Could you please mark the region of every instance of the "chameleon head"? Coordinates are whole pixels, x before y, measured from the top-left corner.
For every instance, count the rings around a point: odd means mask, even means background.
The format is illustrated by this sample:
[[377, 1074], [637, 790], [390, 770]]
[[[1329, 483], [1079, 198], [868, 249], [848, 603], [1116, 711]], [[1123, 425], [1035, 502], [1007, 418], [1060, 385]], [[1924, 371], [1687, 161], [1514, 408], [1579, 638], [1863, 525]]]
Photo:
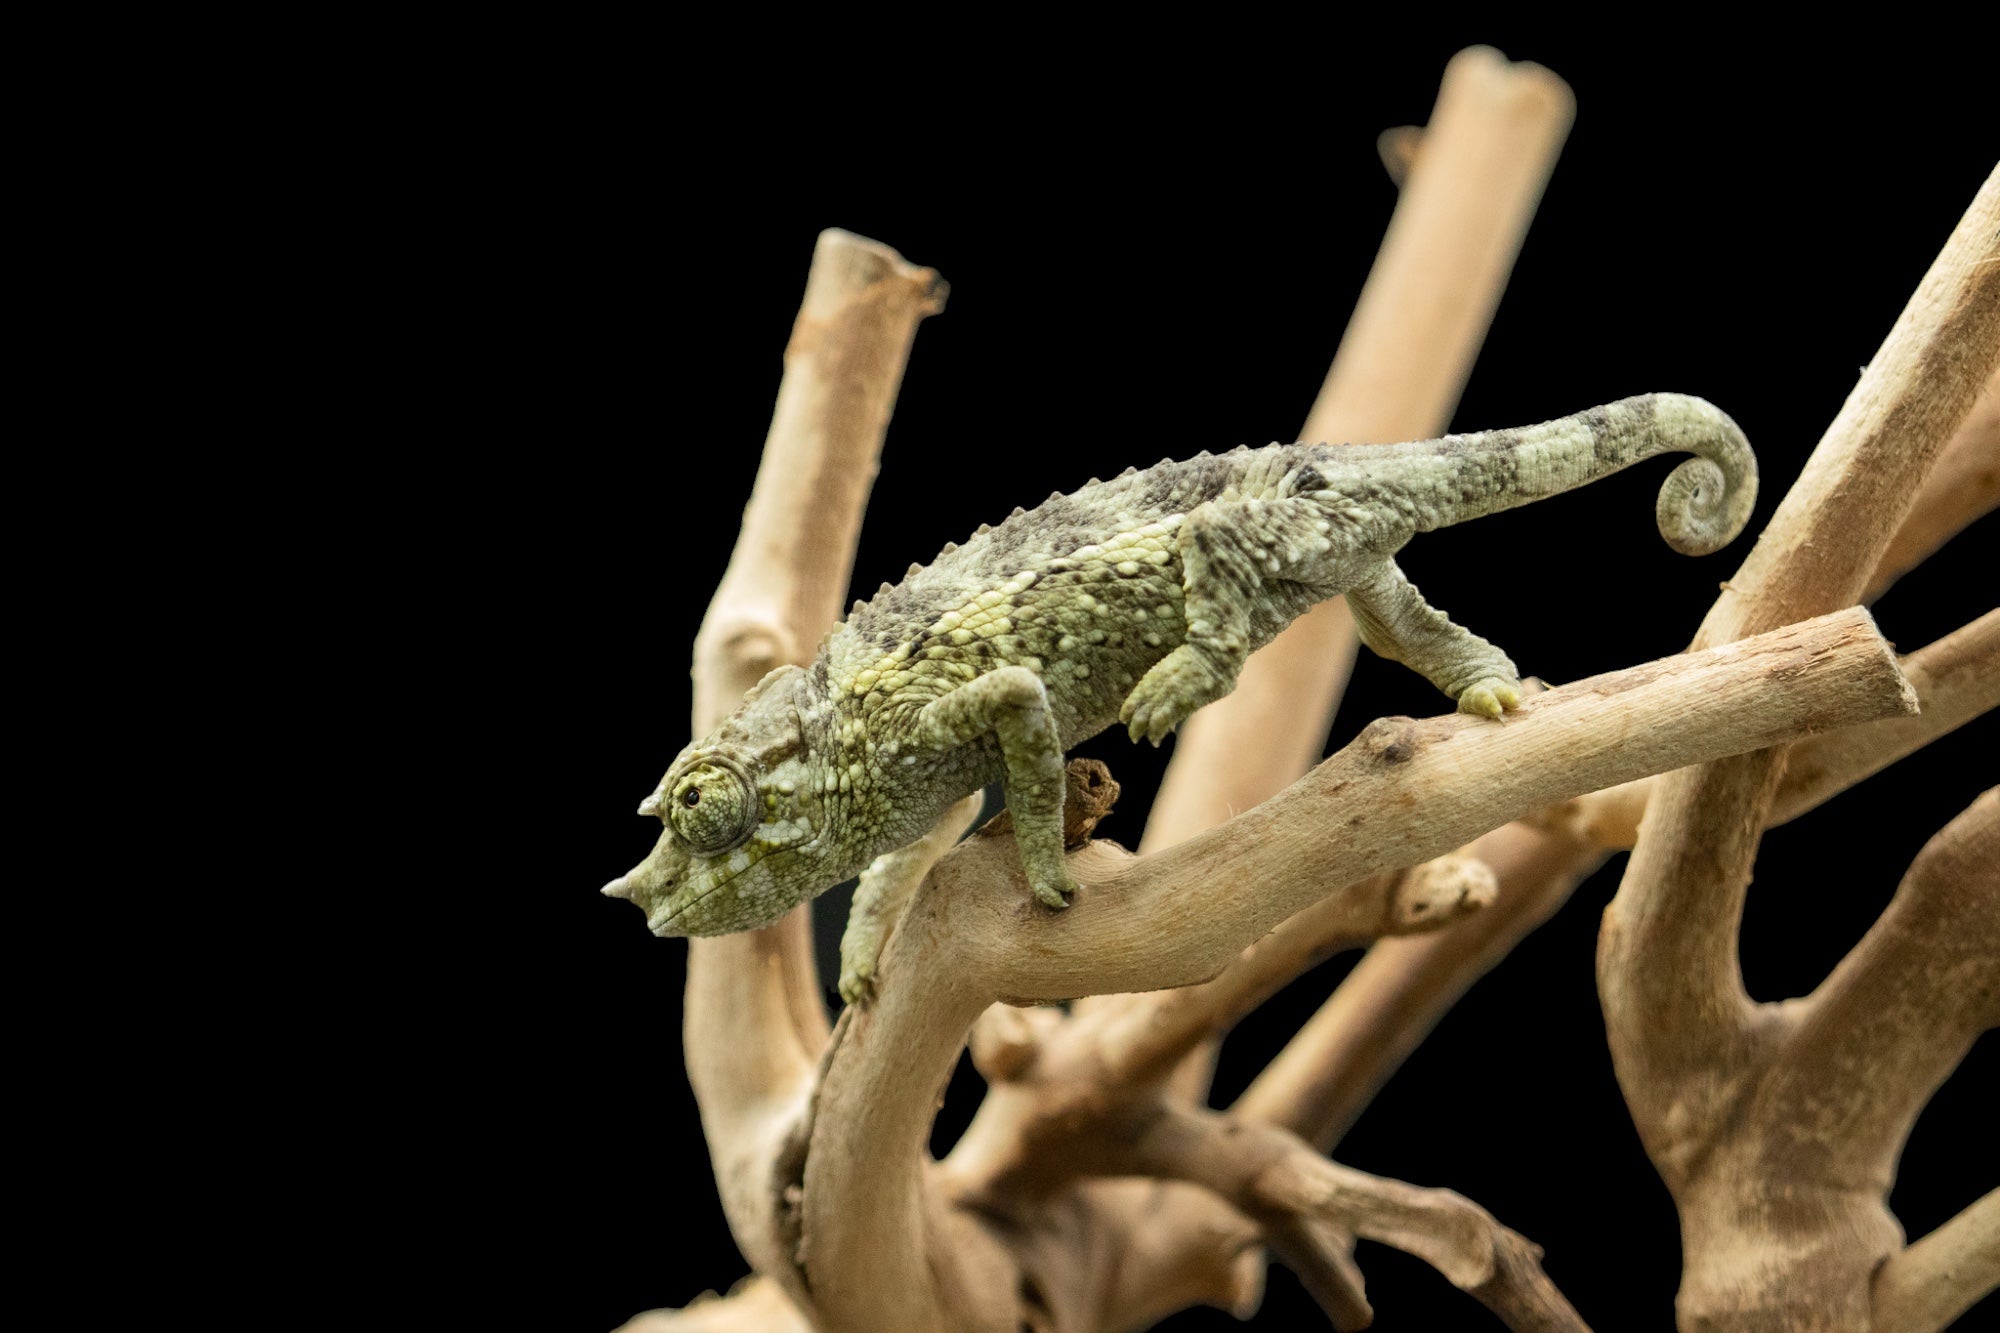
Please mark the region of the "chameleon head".
[[713, 734], [682, 751], [638, 812], [658, 817], [665, 827], [652, 852], [638, 866], [603, 887], [602, 893], [636, 902], [647, 914], [649, 929], [661, 936], [720, 934], [763, 926], [845, 877], [843, 873], [823, 873], [821, 850], [829, 846], [821, 794], [813, 778], [797, 698], [803, 672], [787, 665], [767, 675]]

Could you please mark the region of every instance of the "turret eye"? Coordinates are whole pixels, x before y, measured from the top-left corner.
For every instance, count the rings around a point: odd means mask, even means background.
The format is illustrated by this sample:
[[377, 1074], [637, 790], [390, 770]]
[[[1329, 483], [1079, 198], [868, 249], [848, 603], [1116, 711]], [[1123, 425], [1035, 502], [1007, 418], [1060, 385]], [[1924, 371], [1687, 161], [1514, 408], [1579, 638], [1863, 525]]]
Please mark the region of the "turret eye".
[[679, 840], [696, 853], [714, 855], [734, 848], [747, 838], [754, 824], [752, 796], [748, 782], [735, 764], [718, 757], [694, 763], [674, 780], [670, 806], [672, 827]]

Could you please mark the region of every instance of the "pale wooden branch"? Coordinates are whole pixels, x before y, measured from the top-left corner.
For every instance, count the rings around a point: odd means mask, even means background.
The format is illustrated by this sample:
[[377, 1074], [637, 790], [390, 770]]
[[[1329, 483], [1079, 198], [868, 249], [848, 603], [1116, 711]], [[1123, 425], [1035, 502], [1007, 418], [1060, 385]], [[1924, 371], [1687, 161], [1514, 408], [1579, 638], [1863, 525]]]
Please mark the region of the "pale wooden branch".
[[[943, 1084], [974, 1021], [995, 998], [1022, 1002], [1189, 984], [1217, 971], [1283, 919], [1379, 870], [1421, 862], [1529, 809], [1627, 778], [1907, 709], [1913, 705], [1891, 655], [1864, 611], [1850, 610], [1708, 652], [1682, 655], [1533, 696], [1503, 725], [1461, 716], [1383, 720], [1288, 791], [1213, 831], [1143, 860], [1096, 842], [1070, 859], [1083, 889], [1060, 915], [1032, 906], [1010, 838], [976, 835], [943, 858], [910, 907], [883, 963], [891, 982], [869, 1011], [845, 1018], [825, 1070], [804, 1174], [803, 1219], [813, 1300], [828, 1328], [927, 1329], [980, 1319], [958, 1294], [963, 1260], [925, 1224], [933, 1209], [921, 1164], [935, 1089]], [[1412, 800], [1435, 816], [1419, 822], [1399, 817]]]
[[1988, 789], [1923, 847], [1889, 905], [1865, 936], [1811, 995], [1785, 1008], [1792, 1028], [1760, 1085], [1752, 1113], [1763, 1123], [1784, 1127], [1781, 1140], [1762, 1155], [1773, 1175], [1791, 1180], [1823, 1174], [1830, 1159], [1842, 1161], [1842, 1172], [1866, 1180], [1889, 1180], [1915, 1117], [1983, 1031], [2000, 1023], [2000, 788]]
[[1078, 1181], [1037, 1206], [1008, 1211], [1001, 1223], [1021, 1263], [1021, 1324], [1037, 1333], [1136, 1330], [1192, 1305], [1208, 1305], [1247, 1320], [1255, 1313], [1265, 1289], [1259, 1227], [1203, 1189], [1178, 1181], [1132, 1177]]
[[614, 1333], [813, 1333], [812, 1325], [777, 1284], [755, 1274], [741, 1282], [725, 1296], [704, 1296], [681, 1310], [659, 1310], [642, 1313], [619, 1327]]
[[[2000, 168], [1988, 178], [1773, 518], [1705, 621], [1696, 643], [1710, 645], [1857, 600], [1935, 459], [2000, 360]], [[1597, 972], [1616, 1069], [1656, 1165], [1689, 1149], [1686, 1131], [1711, 1122], [1729, 1088], [1712, 1080], [1715, 1065], [1742, 1057], [1753, 1019], [1738, 972], [1736, 930], [1758, 840], [1777, 790], [1782, 755], [1741, 756], [1664, 778], [1655, 789], [1624, 879], [1604, 918]], [[1698, 1085], [1710, 1104], [1693, 1114], [1681, 1094]]]
[[[1036, 915], [1013, 893], [989, 891], [954, 905], [951, 913], [980, 948], [964, 964], [992, 984], [996, 997], [1021, 1003], [1188, 984], [1206, 979], [1285, 918], [1336, 891], [1352, 891], [1373, 871], [1420, 863], [1538, 806], [1637, 772], [1681, 768], [1697, 754], [1741, 753], [1815, 730], [1912, 712], [1914, 698], [1867, 612], [1854, 608], [1711, 650], [1666, 658], [1534, 695], [1500, 725], [1455, 714], [1422, 720], [1380, 719], [1340, 753], [1284, 792], [1218, 829], [1139, 861], [1105, 844], [1092, 844], [1074, 870], [1084, 889], [1064, 914]], [[919, 893], [918, 907], [939, 902], [939, 893]], [[1401, 817], [1409, 807], [1427, 811], [1421, 822]]]
[[1495, 899], [1483, 910], [1436, 934], [1384, 939], [1375, 943], [1309, 1021], [1258, 1075], [1232, 1109], [1239, 1116], [1286, 1126], [1325, 1152], [1340, 1140], [1387, 1080], [1467, 990], [1567, 899], [1578, 883], [1602, 861], [1604, 852], [1571, 836], [1553, 835], [1517, 822], [1490, 831], [1464, 848], [1464, 855], [1487, 866], [1495, 881]]
[[1862, 600], [1870, 603], [1964, 528], [2000, 504], [2000, 371], [1989, 379], [1969, 414], [1939, 456], [1926, 483], [1870, 579]]
[[1091, 1012], [1086, 1016], [1097, 1047], [1091, 1058], [1113, 1083], [1133, 1083], [1163, 1074], [1202, 1040], [1219, 1036], [1300, 973], [1328, 957], [1383, 937], [1437, 931], [1489, 904], [1496, 893], [1491, 870], [1468, 857], [1445, 856], [1402, 871], [1375, 875], [1344, 893], [1329, 896], [1280, 924], [1208, 982], [1146, 996], [1147, 1003]]
[[[1890, 719], [1813, 736], [1790, 747], [1769, 820], [1769, 827], [1794, 819], [1909, 754], [2000, 705], [2000, 611], [1993, 611], [1900, 661], [1922, 707], [1919, 716]], [[1582, 797], [1539, 816], [1547, 824], [1558, 824], [1595, 846], [1610, 850], [1632, 847], [1656, 780], [1645, 779]]]
[[[1437, 436], [1448, 424], [1574, 114], [1574, 96], [1560, 78], [1539, 65], [1510, 62], [1489, 47], [1462, 50], [1447, 66], [1419, 160], [1404, 182], [1396, 211], [1301, 438], [1329, 442], [1385, 442]], [[1195, 714], [1181, 729], [1140, 850], [1150, 852], [1183, 840], [1259, 803], [1304, 773], [1319, 758], [1358, 643], [1344, 598], [1317, 606], [1249, 660], [1231, 694]]]
[[1166, 1106], [1112, 1156], [1113, 1167], [1200, 1183], [1254, 1216], [1308, 1217], [1418, 1256], [1502, 1318], [1510, 1329], [1571, 1333], [1588, 1328], [1540, 1268], [1540, 1250], [1473, 1203], [1450, 1191], [1420, 1188], [1375, 1177], [1333, 1163], [1284, 1130], [1179, 1106]]
[[[941, 308], [946, 287], [934, 271], [909, 265], [885, 245], [831, 229], [819, 236], [755, 486], [734, 551], [695, 642], [694, 731], [704, 735], [771, 667], [804, 660], [840, 613], [861, 518], [910, 345], [920, 320]], [[785, 1252], [772, 1173], [802, 1119], [828, 1029], [811, 947], [809, 909], [801, 908], [768, 929], [689, 942], [683, 1045], [720, 1192], [735, 1239], [756, 1270], [783, 1283], [798, 1297], [792, 1255]]]
[[[1239, 1114], [1288, 1126], [1325, 1151], [1337, 1143], [1384, 1083], [1469, 988], [1564, 903], [1611, 851], [1631, 848], [1656, 779], [1647, 778], [1586, 795], [1491, 832], [1463, 850], [1494, 869], [1498, 889], [1489, 909], [1436, 935], [1386, 938], [1375, 944], [1295, 1037], [1254, 1081], [1236, 1107]], [[1813, 735], [1791, 746], [1769, 820], [1774, 825], [1795, 818], [2000, 703], [2000, 612], [1993, 612], [1901, 660], [1923, 712]], [[1922, 497], [1904, 527], [1926, 521]], [[1962, 427], [1953, 447], [1962, 445], [1968, 434]]]
[[2000, 1189], [1989, 1192], [1934, 1231], [1888, 1259], [1874, 1278], [1872, 1333], [1939, 1333], [1983, 1297], [2000, 1288]]
[[[1885, 1194], [1909, 1119], [1969, 1042], [1963, 1019], [1991, 1008], [1991, 975], [1971, 968], [1974, 995], [1951, 998], [1932, 1035], [1910, 1013], [1918, 999], [1937, 1002], [1969, 966], [1935, 937], [1938, 924], [1919, 909], [1892, 910], [1815, 998], [1787, 1005], [1753, 1005], [1744, 992], [1738, 964], [1738, 925], [1760, 835], [1779, 794], [1785, 757], [1774, 748], [1672, 773], [1655, 783], [1623, 882], [1603, 918], [1596, 971], [1614, 1068], [1644, 1146], [1674, 1197], [1683, 1229], [1683, 1274], [1676, 1309], [1682, 1328], [1866, 1327], [1873, 1272], [1902, 1246]], [[1937, 457], [2000, 362], [2000, 168], [1985, 183], [1760, 539], [1705, 621], [1697, 643], [1712, 644], [1860, 598]], [[1899, 902], [1943, 897], [1915, 870]], [[1871, 1013], [1858, 997], [1870, 990], [1888, 1013]]]

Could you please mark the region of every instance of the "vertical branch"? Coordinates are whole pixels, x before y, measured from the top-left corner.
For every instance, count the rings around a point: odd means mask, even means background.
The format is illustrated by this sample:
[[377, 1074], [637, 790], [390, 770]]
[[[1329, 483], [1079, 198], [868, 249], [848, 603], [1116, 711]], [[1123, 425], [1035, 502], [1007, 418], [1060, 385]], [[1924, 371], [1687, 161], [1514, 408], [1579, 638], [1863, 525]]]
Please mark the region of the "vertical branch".
[[[1437, 102], [1378, 255], [1301, 438], [1329, 442], [1386, 442], [1435, 436], [1447, 426], [1575, 112], [1569, 87], [1544, 67], [1509, 62], [1490, 47], [1461, 51], [1446, 67]], [[1273, 795], [1317, 763], [1357, 645], [1344, 598], [1309, 612], [1248, 661], [1232, 694], [1197, 713], [1182, 729], [1140, 850], [1151, 851], [1184, 840]]]
[[[1697, 640], [1699, 647], [1723, 642], [1857, 601], [1935, 460], [2000, 360], [2000, 169], [1983, 186], [1749, 556], [1709, 615]], [[1680, 1099], [1696, 1079], [1738, 1050], [1748, 1025], [1737, 962], [1737, 927], [1757, 843], [1781, 774], [1781, 755], [1742, 756], [1667, 777], [1656, 786], [1625, 878], [1605, 917], [1599, 949], [1599, 982], [1615, 1064], [1636, 1118], [1659, 1163], [1667, 1145], [1651, 1135], [1672, 1117], [1678, 1133], [1704, 1125]]]
[[[773, 666], [803, 661], [836, 618], [849, 578], [860, 522], [918, 321], [942, 308], [946, 286], [934, 271], [909, 265], [888, 246], [831, 229], [818, 238], [804, 298], [785, 356], [785, 370], [757, 478], [735, 549], [695, 640], [694, 732], [706, 733]], [[758, 1271], [788, 1282], [794, 1259], [778, 1241], [773, 1164], [802, 1114], [828, 1030], [811, 946], [809, 906], [760, 931], [690, 941], [683, 1044], [723, 1202], [737, 1242]]]
[[1926, 484], [1870, 580], [1864, 599], [1871, 602], [1965, 527], [2000, 504], [2000, 370], [1989, 378], [1975, 405], [1939, 457]]

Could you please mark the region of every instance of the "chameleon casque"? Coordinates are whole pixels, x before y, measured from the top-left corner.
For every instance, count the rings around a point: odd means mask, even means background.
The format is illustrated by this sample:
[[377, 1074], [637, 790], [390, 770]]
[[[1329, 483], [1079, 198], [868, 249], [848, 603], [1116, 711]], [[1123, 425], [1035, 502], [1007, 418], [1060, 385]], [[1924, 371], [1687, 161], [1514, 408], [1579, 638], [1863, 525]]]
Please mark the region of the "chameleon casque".
[[[1247, 656], [1315, 604], [1346, 593], [1365, 645], [1422, 673], [1468, 712], [1496, 719], [1520, 701], [1517, 668], [1505, 654], [1426, 603], [1392, 558], [1413, 535], [1555, 495], [1662, 453], [1694, 453], [1668, 476], [1657, 501], [1658, 527], [1674, 549], [1695, 556], [1724, 547], [1747, 523], [1756, 493], [1756, 458], [1733, 420], [1701, 398], [1661, 393], [1627, 399], [1539, 425], [1392, 445], [1277, 445], [1159, 463], [1013, 513], [861, 603], [824, 639], [811, 666], [773, 670], [714, 733], [683, 750], [639, 810], [666, 825], [651, 855], [602, 891], [638, 903], [658, 936], [718, 934], [760, 927], [882, 858], [925, 839], [946, 812], [997, 779], [1003, 783], [1027, 880], [1043, 905], [1061, 909], [1076, 888], [1063, 861], [1064, 750], [1119, 721], [1155, 745], [1197, 709], [1231, 691]], [[873, 936], [857, 949], [867, 974], [895, 910], [872, 903]], [[871, 881], [864, 875], [850, 936], [859, 928]], [[847, 975], [842, 992], [865, 995], [870, 978]]]

